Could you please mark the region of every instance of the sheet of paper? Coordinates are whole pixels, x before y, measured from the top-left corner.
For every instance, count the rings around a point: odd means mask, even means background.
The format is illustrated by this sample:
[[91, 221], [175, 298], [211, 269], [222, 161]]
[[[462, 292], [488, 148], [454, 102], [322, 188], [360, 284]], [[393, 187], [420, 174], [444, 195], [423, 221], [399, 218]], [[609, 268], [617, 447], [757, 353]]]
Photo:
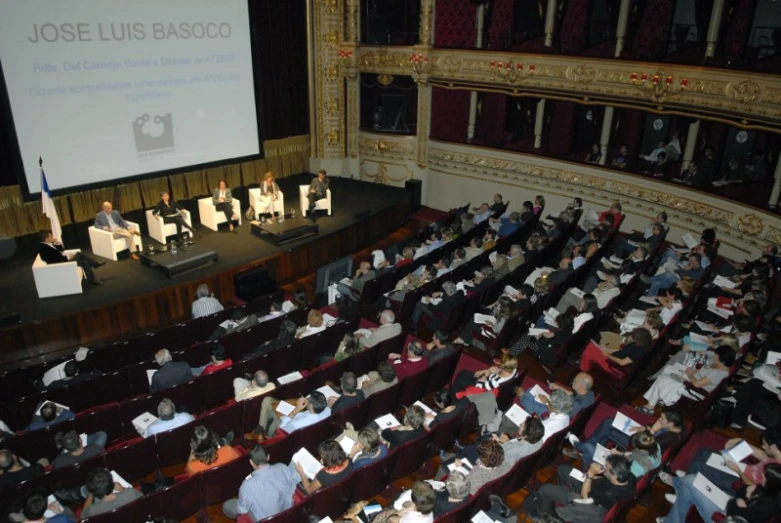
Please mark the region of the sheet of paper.
[[333, 520], [328, 516], [324, 517], [326, 518], [321, 519], [318, 523], [333, 523]]
[[615, 264], [616, 268], [621, 266], [622, 265], [624, 260], [614, 255], [610, 255], [609, 261]]
[[42, 378], [43, 385], [48, 387], [50, 383], [59, 380], [64, 379], [66, 376], [64, 372], [64, 368], [66, 364], [74, 360], [67, 360], [46, 371]]
[[693, 486], [696, 488], [719, 507], [722, 512], [725, 512], [727, 504], [731, 498], [724, 492], [700, 473], [698, 473], [693, 482]]
[[732, 459], [737, 462], [741, 462], [742, 461], [749, 456], [753, 454], [751, 447], [745, 440], [741, 440], [741, 442], [731, 448], [727, 451]]
[[722, 276], [718, 275], [713, 279], [713, 284], [718, 287], [725, 287], [731, 289], [737, 288], [737, 283], [728, 279]]
[[322, 466], [306, 448], [302, 448], [292, 456], [292, 461], [297, 464], [300, 464], [305, 474], [308, 478], [313, 479], [322, 467]]
[[618, 430], [628, 435], [635, 433], [629, 430], [635, 428], [643, 426], [642, 425], [620, 412], [616, 412], [612, 426]]
[[69, 410], [69, 408], [68, 407], [58, 403], [51, 401], [43, 401], [36, 411], [36, 415], [40, 416], [41, 409], [42, 409], [44, 405], [48, 403], [52, 403], [56, 406], [57, 412], [57, 414], [64, 410]]
[[751, 333], [746, 333], [744, 334], [739, 334], [737, 338], [738, 338], [738, 343], [741, 348], [745, 345], [751, 341]]
[[574, 287], [570, 288], [568, 291], [577, 297], [582, 299], [585, 295], [585, 292], [578, 288]]
[[544, 390], [539, 384], [535, 384], [530, 390], [529, 388], [529, 393], [535, 398], [536, 398], [541, 395], [547, 397], [549, 397], [549, 393]]
[[339, 398], [341, 395], [331, 387], [329, 385], [325, 385], [323, 386], [316, 389], [316, 390], [320, 392], [324, 395], [326, 399], [333, 397]]
[[[726, 460], [722, 454], [718, 453], [712, 453], [706, 462], [706, 466], [707, 465], [723, 472], [731, 475], [737, 477], [741, 477], [726, 465]], [[736, 462], [740, 468], [744, 472], [747, 465], [744, 463]]]
[[466, 283], [463, 281], [459, 282], [456, 285], [457, 290], [464, 292], [466, 291]]
[[652, 305], [658, 305], [658, 299], [655, 297], [643, 296], [639, 298], [639, 301]]
[[348, 287], [351, 286], [352, 282], [352, 280], [348, 277], [346, 277], [339, 281], [342, 283], [348, 286]]
[[362, 329], [358, 329], [353, 333], [357, 336], [362, 336], [366, 337], [371, 336], [372, 332], [370, 329], [366, 328], [360, 328]]
[[594, 452], [593, 461], [600, 464], [604, 466], [606, 458], [610, 455], [610, 450], [598, 443]]
[[528, 329], [528, 334], [531, 336], [536, 336], [540, 335], [544, 333], [550, 332], [550, 329], [545, 329], [532, 327]]
[[766, 364], [771, 365], [775, 365], [780, 359], [781, 361], [781, 352], [774, 351], [770, 351], [767, 353]]
[[332, 325], [338, 321], [338, 319], [334, 317], [327, 313], [323, 313], [323, 324], [327, 326], [331, 326]]
[[608, 279], [608, 275], [607, 274], [603, 272], [598, 270], [597, 272], [596, 270], [596, 275], [597, 275], [599, 279], [603, 280], [603, 281]]
[[666, 272], [667, 272], [667, 269], [663, 266], [659, 266], [655, 274], [655, 276], [657, 276]]
[[703, 331], [715, 333], [719, 330], [706, 323], [698, 320], [695, 320], [695, 324]]
[[352, 449], [356, 442], [352, 439], [346, 436], [343, 436], [339, 443], [343, 450], [344, 450], [345, 454], [349, 455]]
[[544, 311], [544, 315], [551, 318], [556, 318], [560, 315], [559, 311], [552, 307]]
[[387, 414], [380, 417], [375, 420], [375, 423], [379, 426], [380, 431], [392, 427], [401, 426], [398, 420], [391, 414]]
[[[57, 503], [61, 509], [62, 508], [58, 501], [53, 494], [50, 494], [47, 499], [47, 505], [50, 506], [54, 503]], [[44, 515], [47, 520], [54, 517], [58, 514], [49, 508], [48, 507]]]
[[709, 345], [708, 337], [706, 336], [690, 332], [688, 336], [692, 342], [707, 345]]
[[545, 324], [555, 328], [558, 328], [558, 324], [556, 320], [545, 315], [544, 320]]
[[82, 446], [86, 447], [88, 443], [87, 442], [88, 437], [86, 433], [83, 433], [79, 434], [80, 441], [82, 445]]
[[732, 325], [728, 325], [724, 327], [720, 329], [719, 328], [719, 332], [726, 333], [728, 334], [732, 332], [733, 328], [733, 326]]
[[448, 470], [453, 471], [457, 471], [462, 473], [468, 476], [471, 471], [474, 467], [474, 465], [470, 463], [467, 459], [461, 457], [460, 462], [460, 466], [456, 466], [455, 462], [448, 464]]
[[289, 383], [302, 379], [303, 375], [299, 371], [295, 371], [295, 372], [284, 375], [277, 378], [278, 385], [283, 385]]
[[128, 482], [114, 470], [111, 470], [110, 472], [113, 480], [124, 488], [133, 488], [131, 484]]
[[142, 436], [147, 427], [156, 421], [157, 417], [148, 412], [146, 412], [133, 419], [132, 423], [137, 432]]
[[151, 387], [153, 376], [157, 371], [157, 369], [147, 369], [146, 372], [149, 384]]
[[471, 520], [471, 523], [497, 523], [482, 510], [474, 515]]
[[287, 416], [288, 415], [295, 410], [295, 407], [289, 403], [285, 401], [280, 401], [277, 406], [275, 410], [283, 416]]
[[481, 314], [476, 312], [474, 315], [474, 322], [477, 324], [485, 324], [489, 322], [495, 325], [496, 323], [496, 319], [494, 316]]
[[436, 415], [435, 411], [422, 402], [421, 401], [417, 401], [412, 405], [415, 405], [423, 409], [426, 414], [432, 414]]
[[641, 325], [645, 321], [646, 315], [646, 311], [637, 309], [631, 309], [624, 320], [634, 324]]
[[285, 314], [289, 312], [295, 308], [295, 305], [289, 300], [287, 300], [282, 303], [281, 309]]
[[442, 302], [442, 298], [431, 298], [428, 300], [431, 305], [438, 305]]
[[512, 295], [519, 294], [518, 290], [511, 286], [507, 285], [504, 289], [504, 294], [509, 295], [507, 296]]
[[733, 312], [731, 311], [726, 310], [719, 307], [712, 307], [709, 305], [707, 309], [711, 312], [725, 319], [729, 319], [733, 314]]
[[599, 216], [593, 208], [589, 208], [586, 212], [586, 216], [588, 220], [595, 222], [599, 222]]
[[523, 409], [519, 405], [514, 404], [506, 411], [505, 416], [516, 425], [520, 427], [523, 423], [530, 415]]
[[570, 476], [575, 479], [581, 482], [585, 481], [586, 477], [584, 473], [578, 469], [573, 467], [570, 473]]
[[687, 247], [688, 249], [692, 249], [698, 245], [698, 243], [690, 233], [685, 233], [681, 238], [684, 243]]

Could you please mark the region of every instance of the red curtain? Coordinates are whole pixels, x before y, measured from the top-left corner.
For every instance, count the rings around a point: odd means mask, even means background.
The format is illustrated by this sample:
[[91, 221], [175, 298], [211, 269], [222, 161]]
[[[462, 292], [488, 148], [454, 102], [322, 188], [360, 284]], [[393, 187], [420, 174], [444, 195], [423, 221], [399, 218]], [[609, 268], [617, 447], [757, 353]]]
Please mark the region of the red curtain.
[[668, 29], [671, 25], [675, 5], [674, 0], [647, 0], [639, 29], [633, 40], [633, 49], [638, 59], [647, 60], [658, 59], [666, 54], [667, 46], [666, 38]]
[[496, 0], [493, 4], [488, 28], [488, 48], [495, 49], [506, 49], [512, 41], [514, 9], [514, 0]]
[[500, 145], [504, 142], [506, 121], [507, 103], [507, 95], [495, 93], [481, 93], [481, 110], [476, 121], [475, 137], [487, 145], [496, 146]]
[[431, 123], [430, 137], [441, 140], [456, 142], [466, 142], [469, 117], [470, 92], [463, 90], [451, 90], [434, 86], [432, 90]]
[[434, 42], [437, 47], [456, 48], [474, 48], [476, 37], [476, 5], [469, 0], [450, 0], [437, 2], [435, 8], [435, 37]]
[[737, 0], [730, 19], [724, 42], [725, 54], [727, 61], [735, 63], [746, 63], [745, 55], [749, 34], [751, 30], [757, 0]]
[[568, 102], [556, 101], [548, 133], [549, 151], [552, 156], [557, 157], [563, 156], [569, 154], [572, 144], [573, 134], [573, 130], [575, 126], [576, 108], [574, 103]]
[[585, 46], [587, 42], [590, 16], [591, 0], [571, 0], [567, 3], [561, 27], [560, 36], [560, 40], [562, 53], [569, 54], [574, 54], [580, 52]]

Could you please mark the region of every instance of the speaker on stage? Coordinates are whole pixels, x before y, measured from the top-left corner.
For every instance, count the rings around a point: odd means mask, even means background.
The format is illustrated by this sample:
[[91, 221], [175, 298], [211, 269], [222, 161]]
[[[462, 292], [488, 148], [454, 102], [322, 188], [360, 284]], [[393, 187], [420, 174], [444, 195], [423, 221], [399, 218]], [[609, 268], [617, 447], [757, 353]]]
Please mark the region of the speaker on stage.
[[235, 274], [234, 279], [235, 295], [243, 301], [250, 301], [262, 296], [273, 292], [277, 290], [277, 283], [271, 279], [265, 267], [260, 266]]
[[413, 179], [405, 181], [405, 190], [410, 193], [411, 209], [414, 212], [420, 210], [421, 206], [422, 194], [422, 181], [420, 180]]

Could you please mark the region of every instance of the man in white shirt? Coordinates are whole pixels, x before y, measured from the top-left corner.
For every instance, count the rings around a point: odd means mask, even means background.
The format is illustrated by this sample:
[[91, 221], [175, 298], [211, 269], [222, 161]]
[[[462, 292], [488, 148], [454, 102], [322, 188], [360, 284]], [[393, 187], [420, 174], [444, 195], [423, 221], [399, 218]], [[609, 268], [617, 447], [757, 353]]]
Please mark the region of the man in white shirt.
[[476, 212], [472, 222], [477, 225], [487, 220], [491, 217], [492, 213], [488, 204], [484, 202], [480, 207], [476, 209]]
[[556, 433], [567, 428], [570, 421], [570, 417], [568, 413], [572, 410], [573, 402], [573, 397], [562, 390], [558, 389], [551, 392], [547, 405], [550, 414], [547, 419], [543, 420], [543, 425], [545, 429], [545, 434], [543, 440], [546, 440]]
[[177, 413], [175, 405], [172, 400], [165, 397], [158, 406], [158, 419], [147, 427], [144, 432], [143, 437], [149, 437], [153, 435], [180, 427], [194, 420], [193, 416], [187, 413]]

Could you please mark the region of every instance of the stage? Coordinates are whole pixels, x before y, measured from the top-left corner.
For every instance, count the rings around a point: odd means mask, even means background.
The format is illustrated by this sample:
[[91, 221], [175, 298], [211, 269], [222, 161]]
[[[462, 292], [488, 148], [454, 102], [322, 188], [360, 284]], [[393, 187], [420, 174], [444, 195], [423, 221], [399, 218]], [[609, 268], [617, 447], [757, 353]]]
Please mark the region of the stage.
[[[278, 284], [285, 284], [312, 273], [321, 265], [366, 247], [405, 223], [409, 215], [410, 196], [403, 189], [347, 179], [333, 178], [331, 182], [333, 205], [332, 217], [320, 211], [316, 222], [320, 234], [277, 246], [251, 233], [250, 222], [243, 219], [235, 234], [228, 232], [226, 225], [216, 232], [201, 226], [193, 219], [196, 231], [195, 243], [219, 254], [218, 262], [173, 280], [168, 279], [164, 273], [127, 258], [108, 262], [95, 273], [106, 284], [98, 287], [84, 284], [84, 294], [44, 299], [38, 299], [31, 268], [32, 262], [37, 253], [37, 243], [20, 241], [20, 251], [0, 269], [0, 292], [4, 298], [0, 304], [0, 315], [20, 314], [22, 324], [0, 330], [0, 364], [42, 355], [80, 344], [87, 344], [131, 334], [188, 319], [195, 286], [202, 282], [209, 284], [217, 297], [224, 301], [233, 297], [233, 275], [246, 268], [263, 265]], [[300, 208], [298, 198], [287, 198], [298, 193], [297, 186], [311, 179], [311, 174], [281, 179], [280, 186], [285, 195], [285, 208]], [[145, 250], [149, 242], [157, 243], [146, 235], [146, 222], [140, 220]], [[79, 248], [90, 253], [89, 241], [79, 244], [67, 243], [67, 248]], [[198, 205], [194, 202], [183, 202], [189, 210]], [[85, 232], [89, 224], [77, 225]], [[246, 201], [242, 199], [242, 214], [246, 208]]]

